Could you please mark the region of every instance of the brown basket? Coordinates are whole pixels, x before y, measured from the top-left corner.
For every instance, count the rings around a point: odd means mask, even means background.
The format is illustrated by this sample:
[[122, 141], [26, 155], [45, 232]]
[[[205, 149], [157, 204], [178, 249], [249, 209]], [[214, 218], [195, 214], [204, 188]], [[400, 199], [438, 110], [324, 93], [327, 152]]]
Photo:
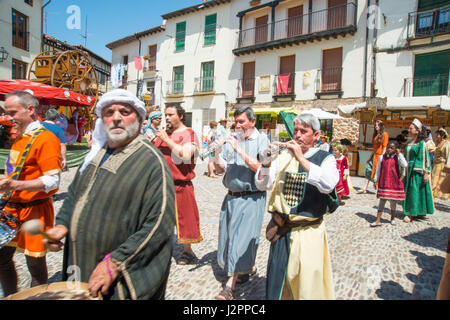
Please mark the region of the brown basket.
[[[64, 298], [60, 296], [56, 296], [52, 299], [52, 298], [48, 296], [44, 298], [44, 294], [54, 292], [67, 292], [72, 291], [70, 288], [75, 285], [71, 282], [58, 282], [49, 284], [37, 286], [29, 289], [24, 290], [6, 297], [2, 300], [26, 300], [36, 295], [35, 300], [101, 300], [103, 299], [100, 293], [98, 297], [93, 297], [89, 295], [89, 299], [82, 299], [81, 294], [79, 294], [77, 299], [77, 296], [74, 296], [73, 299]], [[74, 290], [80, 290], [84, 291], [83, 297], [87, 297], [85, 295], [88, 291], [88, 284], [83, 282], [76, 283], [77, 289]], [[39, 295], [43, 295], [41, 299], [39, 297]]]

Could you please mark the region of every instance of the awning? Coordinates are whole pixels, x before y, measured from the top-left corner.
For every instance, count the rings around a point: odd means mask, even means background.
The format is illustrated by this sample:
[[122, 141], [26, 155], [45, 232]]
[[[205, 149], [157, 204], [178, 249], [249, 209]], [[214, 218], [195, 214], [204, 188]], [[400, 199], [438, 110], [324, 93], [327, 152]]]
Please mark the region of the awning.
[[313, 109], [302, 111], [302, 114], [312, 114], [316, 116], [319, 120], [334, 119], [342, 119], [342, 117], [336, 114], [324, 111], [324, 110], [317, 108], [313, 108]]
[[[443, 110], [450, 111], [450, 98], [447, 96], [418, 96], [416, 97], [387, 97], [386, 109], [409, 110], [440, 107]], [[350, 114], [358, 110], [356, 109], [366, 108], [366, 102], [356, 104], [348, 105], [342, 105], [338, 106], [338, 110], [345, 114]]]
[[71, 106], [78, 107], [92, 107], [96, 102], [94, 97], [84, 95], [63, 88], [59, 88], [27, 80], [12, 80], [0, 79], [0, 101], [4, 101], [6, 94], [10, 93], [16, 90], [25, 90], [29, 92], [38, 99], [41, 105]]
[[[288, 113], [292, 113], [299, 114], [300, 112], [294, 108], [293, 107], [287, 108], [272, 108], [269, 107], [265, 108], [253, 108], [254, 111], [256, 115], [269, 114], [273, 117], [277, 117], [281, 111]], [[233, 116], [234, 114], [234, 110], [229, 112], [229, 116]]]

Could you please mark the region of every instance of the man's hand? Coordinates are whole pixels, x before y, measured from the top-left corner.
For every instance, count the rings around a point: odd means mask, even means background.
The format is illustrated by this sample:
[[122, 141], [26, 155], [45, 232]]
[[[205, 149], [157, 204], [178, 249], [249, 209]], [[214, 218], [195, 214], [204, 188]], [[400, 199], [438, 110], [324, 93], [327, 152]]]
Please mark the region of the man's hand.
[[13, 180], [5, 176], [1, 176], [0, 179], [0, 193], [2, 193], [7, 192], [12, 190], [12, 184]]
[[167, 143], [168, 139], [170, 139], [166, 131], [164, 130], [158, 129], [155, 133], [156, 136], [160, 138], [163, 142]]
[[427, 183], [428, 182], [430, 177], [428, 173], [425, 173], [423, 177], [423, 182]]
[[61, 169], [64, 170], [66, 167], [66, 159], [62, 159], [61, 165]]
[[278, 156], [280, 152], [279, 151], [279, 147], [284, 144], [278, 141], [275, 141], [259, 155], [260, 161], [262, 165], [268, 167]]
[[296, 159], [297, 161], [301, 162], [302, 158], [304, 158], [304, 156], [301, 147], [295, 140], [292, 140], [286, 143], [286, 145], [287, 149], [290, 150]]
[[43, 238], [43, 242], [46, 248], [52, 252], [57, 252], [61, 250], [64, 244], [60, 241], [67, 235], [68, 231], [68, 230], [65, 226], [61, 225], [58, 225], [53, 228], [47, 231], [47, 234], [51, 237], [57, 240], [58, 240], [58, 242], [48, 241], [50, 240]]
[[[99, 290], [103, 295], [107, 294], [109, 289], [111, 285], [118, 276], [119, 272], [116, 264], [112, 260], [108, 258], [108, 260], [103, 261], [98, 264], [91, 275], [88, 284], [88, 289], [93, 297], [97, 297]], [[108, 272], [108, 265], [110, 267]], [[110, 276], [109, 272], [110, 270], [111, 276]]]
[[239, 152], [238, 151], [240, 147], [238, 141], [233, 137], [229, 137], [225, 139], [225, 142], [229, 144], [230, 144], [230, 145], [233, 149], [235, 152]]

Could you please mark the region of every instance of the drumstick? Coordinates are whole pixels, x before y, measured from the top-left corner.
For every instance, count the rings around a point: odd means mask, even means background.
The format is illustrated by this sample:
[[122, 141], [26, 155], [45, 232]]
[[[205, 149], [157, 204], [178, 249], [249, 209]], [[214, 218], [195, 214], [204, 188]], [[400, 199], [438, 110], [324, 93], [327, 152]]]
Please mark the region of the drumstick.
[[37, 219], [33, 219], [26, 222], [22, 225], [21, 229], [31, 235], [41, 235], [45, 238], [53, 242], [58, 242], [60, 241], [50, 236], [44, 231], [43, 230], [43, 222]]

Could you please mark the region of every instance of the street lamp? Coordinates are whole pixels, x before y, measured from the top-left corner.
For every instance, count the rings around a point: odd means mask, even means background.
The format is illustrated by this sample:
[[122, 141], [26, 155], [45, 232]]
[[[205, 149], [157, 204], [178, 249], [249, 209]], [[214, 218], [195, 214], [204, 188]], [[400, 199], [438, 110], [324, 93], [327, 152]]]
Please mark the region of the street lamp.
[[0, 62], [2, 62], [6, 60], [7, 60], [9, 54], [8, 53], [4, 48], [5, 47], [0, 47]]

